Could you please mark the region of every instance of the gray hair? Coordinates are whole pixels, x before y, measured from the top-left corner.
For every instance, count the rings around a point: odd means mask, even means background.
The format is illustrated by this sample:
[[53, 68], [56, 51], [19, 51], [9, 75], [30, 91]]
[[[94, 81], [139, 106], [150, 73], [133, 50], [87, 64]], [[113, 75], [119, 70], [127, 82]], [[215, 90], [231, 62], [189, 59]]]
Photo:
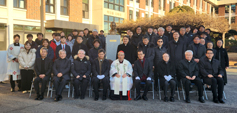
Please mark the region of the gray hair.
[[186, 50], [185, 53], [186, 56], [186, 53], [190, 53], [188, 52], [192, 53], [193, 56], [193, 51], [191, 50]]
[[67, 52], [63, 49], [62, 48], [59, 52], [60, 55], [61, 52], [65, 52], [65, 53]]
[[187, 30], [186, 29], [185, 27], [181, 27], [180, 30], [181, 32], [181, 29]]
[[46, 47], [42, 47], [40, 50], [40, 54], [44, 49], [48, 54], [48, 49]]
[[165, 33], [165, 29], [163, 27], [159, 27], [158, 30], [159, 32], [160, 29], [164, 31]]
[[81, 51], [85, 52], [83, 53], [86, 54], [85, 50], [81, 49], [77, 52], [79, 53]]

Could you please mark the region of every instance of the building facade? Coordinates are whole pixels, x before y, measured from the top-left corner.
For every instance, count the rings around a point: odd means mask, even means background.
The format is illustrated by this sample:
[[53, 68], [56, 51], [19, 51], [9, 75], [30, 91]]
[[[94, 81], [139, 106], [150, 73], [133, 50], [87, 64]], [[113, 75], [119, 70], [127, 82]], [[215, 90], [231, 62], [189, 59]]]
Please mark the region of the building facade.
[[[219, 6], [217, 0], [0, 0], [0, 43], [1, 45], [0, 50], [6, 50], [9, 44], [13, 42], [13, 38], [12, 38], [14, 34], [19, 34], [21, 37], [20, 43], [24, 43], [26, 40], [26, 36], [28, 33], [32, 33], [35, 39], [37, 33], [41, 31], [40, 15], [43, 14], [44, 18], [45, 38], [52, 39], [51, 34], [54, 32], [58, 32], [63, 31], [67, 34], [71, 32], [74, 29], [82, 30], [85, 28], [89, 28], [91, 32], [94, 29], [103, 30], [108, 33], [110, 24], [113, 20], [117, 23], [123, 22], [123, 20], [135, 20], [139, 18], [148, 17], [153, 17], [162, 16], [166, 14], [173, 8], [177, 6], [182, 6], [184, 5], [189, 6], [194, 9], [195, 13], [215, 14], [216, 7], [219, 7], [218, 11], [219, 16], [223, 16], [227, 17], [223, 10], [227, 5], [223, 5]], [[231, 20], [234, 16], [236, 22], [235, 14], [237, 17], [236, 12], [231, 14]], [[43, 9], [41, 10], [41, 1], [45, 1], [42, 3]], [[235, 5], [237, 2], [228, 5]], [[227, 1], [229, 0], [222, 0]]]

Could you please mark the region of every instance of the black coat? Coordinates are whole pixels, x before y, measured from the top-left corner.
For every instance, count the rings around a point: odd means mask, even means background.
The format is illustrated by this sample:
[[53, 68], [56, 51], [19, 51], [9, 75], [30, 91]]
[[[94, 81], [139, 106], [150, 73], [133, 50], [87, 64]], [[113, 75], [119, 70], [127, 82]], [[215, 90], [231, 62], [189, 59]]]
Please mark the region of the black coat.
[[145, 61], [144, 68], [142, 68], [142, 65], [139, 60], [136, 60], [134, 63], [134, 68], [133, 72], [135, 77], [137, 77], [137, 76], [141, 78], [142, 78], [143, 74], [147, 77], [153, 78], [153, 73], [152, 69], [153, 69], [151, 64], [150, 64], [149, 60], [145, 58]]
[[218, 76], [220, 73], [223, 77], [224, 75], [223, 71], [218, 60], [213, 58], [210, 63], [210, 61], [209, 61], [207, 57], [202, 58], [199, 62], [199, 66], [200, 72], [202, 77], [208, 77], [208, 74], [210, 74], [214, 76], [214, 77], [218, 77]]
[[193, 43], [193, 38], [194, 34], [190, 31], [189, 33], [185, 32], [187, 33], [185, 34], [188, 38], [187, 42], [189, 45]]
[[62, 77], [67, 80], [70, 80], [70, 74], [71, 60], [70, 60], [66, 58], [63, 59], [59, 58], [55, 60], [53, 66], [53, 73], [55, 77], [56, 75], [57, 77], [58, 73], [62, 73], [63, 76]]
[[93, 43], [95, 39], [96, 41], [96, 39], [100, 41], [100, 47], [103, 47], [103, 44], [101, 38], [99, 36], [93, 37], [95, 36], [91, 35], [87, 42], [87, 46], [88, 50], [89, 50], [94, 47]]
[[[45, 66], [44, 64], [45, 71], [45, 75], [49, 77], [51, 76], [51, 74], [53, 63], [52, 59], [51, 59], [47, 57], [43, 60], [45, 60]], [[41, 59], [43, 58], [37, 58], [35, 61], [34, 70], [37, 76], [39, 76], [41, 73], [42, 75], [41, 70]]]
[[167, 49], [164, 47], [158, 48], [160, 47], [156, 47], [154, 48], [155, 54], [155, 56], [153, 61], [155, 62], [153, 63], [155, 67], [158, 67], [159, 63], [159, 62], [163, 60], [163, 54], [167, 52]]
[[181, 36], [183, 35], [180, 35], [179, 40], [183, 41], [185, 43], [186, 47], [186, 49], [189, 45], [188, 41], [188, 37], [185, 35]]
[[173, 33], [171, 32], [165, 32], [164, 35], [168, 37], [168, 40], [169, 42], [173, 40]]
[[[125, 56], [126, 61], [127, 60], [132, 64], [134, 64], [134, 62], [136, 59], [136, 54], [137, 54], [135, 49], [134, 46], [132, 46], [129, 42], [125, 47], [125, 44], [120, 44], [117, 49], [117, 52], [115, 53], [117, 53], [122, 50], [123, 52], [124, 50]], [[118, 55], [116, 55], [116, 60], [118, 57]]]
[[161, 38], [163, 39], [163, 45], [162, 46], [166, 48], [168, 47], [168, 37], [164, 35], [162, 36], [157, 35], [152, 41], [155, 46], [157, 46], [157, 40]]
[[219, 60], [221, 64], [220, 64], [223, 69], [226, 69], [224, 68], [229, 67], [229, 59], [226, 49], [222, 48], [223, 47], [219, 48], [217, 47], [215, 48], [216, 52], [215, 59]]
[[101, 47], [104, 49], [105, 49], [106, 39], [104, 35], [99, 35], [101, 34], [97, 35], [101, 38], [101, 42], [103, 46]]
[[79, 74], [80, 78], [78, 79], [82, 80], [83, 79], [83, 75], [86, 75], [86, 79], [90, 80], [89, 79], [91, 72], [91, 64], [87, 59], [85, 56], [81, 61], [77, 56], [76, 60], [75, 58], [71, 67], [71, 72], [73, 75], [75, 79]]
[[[83, 49], [86, 53], [87, 56], [88, 54], [88, 49], [86, 45], [82, 43], [80, 44], [74, 44], [72, 50], [72, 57], [73, 57], [79, 53], [77, 52], [81, 49]], [[75, 41], [75, 43], [76, 43], [76, 42]]]
[[197, 59], [195, 58], [199, 59], [204, 56], [206, 55], [206, 47], [204, 45], [200, 44], [198, 44], [198, 49], [196, 52], [195, 48], [195, 44], [193, 43], [189, 45], [188, 50], [192, 50], [193, 52], [193, 58]]
[[83, 37], [83, 42], [82, 43], [87, 46], [87, 42], [90, 36], [89, 33], [88, 34], [83, 36], [82, 39]]
[[97, 57], [96, 60], [95, 58], [92, 64], [92, 75], [93, 77], [97, 77], [97, 75], [101, 75], [105, 75], [105, 77], [109, 77], [110, 66], [110, 62], [106, 59], [104, 59], [104, 60], [101, 67], [101, 74], [100, 73], [99, 61]]
[[[69, 46], [65, 44], [66, 57], [69, 59], [71, 55], [71, 51], [70, 46]], [[61, 44], [56, 47], [56, 51], [55, 55], [56, 53], [56, 58], [59, 58], [59, 52], [62, 48], [63, 49], [61, 45]]]
[[147, 46], [144, 45], [143, 42], [140, 42], [138, 46], [138, 50], [143, 50], [144, 55], [145, 53], [145, 58], [149, 59], [150, 62], [152, 62], [151, 64], [153, 65], [153, 62], [155, 55], [154, 51], [154, 47], [155, 47], [153, 43], [149, 42]]
[[143, 41], [142, 40], [142, 39], [144, 35], [142, 34], [139, 35], [136, 33], [132, 36], [131, 43], [134, 47], [135, 48], [137, 49], [138, 44]]
[[170, 41], [168, 45], [168, 49], [167, 51], [170, 56], [170, 59], [172, 62], [173, 63], [176, 65], [180, 62], [179, 61], [185, 58], [185, 54], [184, 54], [186, 50], [186, 46], [183, 41], [179, 40], [176, 42], [173, 40], [171, 41]]
[[176, 70], [175, 66], [170, 62], [172, 61], [168, 61], [168, 63], [167, 63], [163, 60], [161, 61], [160, 61], [157, 70], [158, 68], [157, 72], [158, 70], [158, 74], [160, 78], [164, 78], [165, 75], [168, 75], [166, 76], [170, 75], [174, 78], [175, 78]]
[[35, 42], [38, 46], [38, 47], [42, 45], [43, 38], [42, 40], [39, 40], [38, 38], [34, 40], [36, 41]]
[[98, 48], [97, 49], [93, 47], [93, 48], [90, 49], [88, 53], [91, 64], [95, 58], [96, 59], [98, 56], [98, 50], [103, 48], [100, 47]]
[[157, 35], [153, 32], [152, 32], [151, 36], [147, 31], [145, 35], [147, 37], [148, 37], [151, 42]]
[[198, 77], [199, 75], [199, 68], [197, 63], [193, 60], [192, 59], [189, 63], [186, 59], [184, 59], [180, 61], [178, 65], [178, 72], [179, 70], [178, 74], [180, 77], [181, 78], [185, 78], [187, 76], [193, 77], [194, 76]]

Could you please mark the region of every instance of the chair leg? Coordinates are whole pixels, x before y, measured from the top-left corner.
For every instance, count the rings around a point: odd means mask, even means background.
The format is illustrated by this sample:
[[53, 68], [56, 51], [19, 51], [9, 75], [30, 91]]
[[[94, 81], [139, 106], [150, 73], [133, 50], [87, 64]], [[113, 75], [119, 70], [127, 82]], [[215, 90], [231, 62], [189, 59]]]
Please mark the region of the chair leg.
[[152, 82], [152, 86], [153, 94], [153, 101], [154, 99], [154, 91], [155, 93], [154, 86], [154, 82]]
[[180, 93], [177, 85], [177, 90], [178, 100], [180, 100], [180, 94], [178, 93]]
[[158, 78], [158, 91], [160, 101], [161, 99], [161, 95], [160, 86], [160, 82]]
[[52, 84], [51, 90], [51, 94], [50, 98], [52, 98], [53, 90], [54, 85]]
[[74, 98], [74, 86], [72, 86], [72, 98]]
[[180, 80], [182, 91], [183, 95], [183, 99], [186, 100], [184, 91], [183, 87], [182, 80]]
[[225, 100], [226, 100], [226, 96], [224, 91], [223, 90], [223, 95]]
[[33, 80], [32, 82], [30, 91], [29, 98], [30, 98], [32, 93], [33, 85]]
[[51, 84], [51, 80], [49, 80], [48, 88], [47, 93], [47, 99], [49, 95], [50, 86]]
[[207, 84], [204, 84], [203, 88], [204, 90], [204, 94], [207, 101], [208, 99], [207, 94], [205, 89], [206, 85]]
[[134, 100], [136, 97], [136, 87], [134, 87]]
[[69, 81], [69, 85], [68, 94], [68, 99], [70, 97], [70, 93], [71, 89], [70, 90], [71, 86], [70, 85], [71, 83]]

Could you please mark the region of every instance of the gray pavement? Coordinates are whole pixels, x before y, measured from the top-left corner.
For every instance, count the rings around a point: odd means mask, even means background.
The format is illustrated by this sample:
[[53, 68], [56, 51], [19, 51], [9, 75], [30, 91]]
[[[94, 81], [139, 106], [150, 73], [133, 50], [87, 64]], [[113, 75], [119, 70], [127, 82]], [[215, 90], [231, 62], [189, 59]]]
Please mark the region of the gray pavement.
[[113, 101], [109, 99], [102, 101], [100, 97], [100, 101], [94, 101], [93, 98], [89, 98], [87, 92], [87, 97], [83, 100], [78, 99], [76, 100], [71, 98], [67, 98], [67, 93], [65, 90], [63, 93], [63, 100], [58, 102], [54, 102], [52, 98], [46, 98], [42, 101], [35, 101], [34, 99], [35, 95], [34, 91], [31, 98], [29, 98], [29, 94], [24, 94], [21, 92], [10, 92], [10, 85], [7, 80], [5, 84], [0, 84], [0, 113], [89, 113], [93, 112], [104, 113], [109, 113], [113, 112], [118, 113], [127, 112], [131, 112], [144, 113], [142, 112], [150, 113], [154, 112], [159, 113], [167, 112], [172, 113], [174, 112], [183, 113], [237, 113], [237, 71], [237, 67], [227, 69], [228, 75], [228, 83], [225, 87], [225, 92], [227, 97], [226, 104], [216, 104], [212, 102], [212, 93], [208, 93], [209, 100], [206, 100], [206, 103], [201, 103], [197, 101], [198, 97], [195, 93], [190, 95], [191, 100], [190, 104], [185, 103], [180, 92], [181, 100], [177, 100], [177, 96], [175, 102], [163, 102], [161, 99], [160, 101], [156, 95], [154, 101], [150, 92], [148, 95], [149, 101], [142, 101], [144, 100], [136, 101], [133, 100], [129, 101]]

